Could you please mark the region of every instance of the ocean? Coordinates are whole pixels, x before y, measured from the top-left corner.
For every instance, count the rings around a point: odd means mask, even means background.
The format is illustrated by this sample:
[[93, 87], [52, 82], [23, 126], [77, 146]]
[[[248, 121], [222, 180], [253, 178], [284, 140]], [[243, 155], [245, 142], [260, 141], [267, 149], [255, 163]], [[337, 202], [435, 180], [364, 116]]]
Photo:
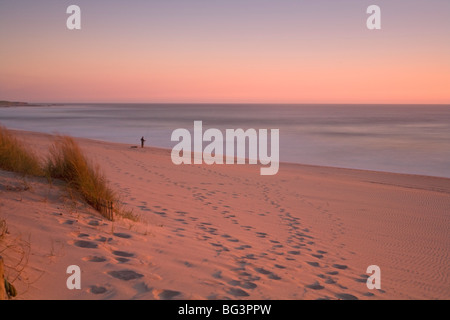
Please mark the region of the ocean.
[[317, 105], [237, 104], [66, 104], [53, 106], [0, 108], [0, 124], [8, 128], [49, 133], [56, 133], [107, 141], [138, 145], [142, 136], [147, 140], [145, 145], [169, 148], [175, 147], [176, 143], [171, 141], [172, 131], [178, 128], [185, 128], [192, 132], [194, 121], [198, 120], [203, 122], [203, 129], [216, 128], [221, 130], [230, 129], [280, 129], [280, 161], [286, 162], [348, 168], [445, 177], [450, 177], [450, 105]]

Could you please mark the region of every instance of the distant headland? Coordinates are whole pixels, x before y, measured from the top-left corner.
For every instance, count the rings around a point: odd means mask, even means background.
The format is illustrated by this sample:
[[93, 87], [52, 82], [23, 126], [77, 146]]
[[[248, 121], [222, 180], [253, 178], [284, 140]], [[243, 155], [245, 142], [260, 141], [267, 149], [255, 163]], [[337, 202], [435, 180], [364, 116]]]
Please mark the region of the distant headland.
[[38, 103], [40, 104], [34, 103], [23, 102], [17, 101], [12, 101], [0, 100], [0, 107], [11, 107], [26, 106], [30, 107], [31, 106], [53, 106], [54, 104], [45, 104]]

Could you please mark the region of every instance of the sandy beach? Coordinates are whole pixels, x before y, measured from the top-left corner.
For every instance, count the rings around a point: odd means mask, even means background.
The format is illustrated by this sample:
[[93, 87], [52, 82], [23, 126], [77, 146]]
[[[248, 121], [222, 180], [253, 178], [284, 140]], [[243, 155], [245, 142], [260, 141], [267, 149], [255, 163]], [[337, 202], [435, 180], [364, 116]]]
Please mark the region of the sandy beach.
[[[3, 241], [11, 247], [2, 254], [9, 268], [7, 274], [19, 292], [17, 299], [328, 299], [450, 299], [449, 259], [450, 203], [450, 179], [281, 163], [277, 176], [260, 176], [259, 166], [241, 165], [173, 165], [169, 150], [147, 147], [143, 149], [124, 144], [76, 139], [88, 157], [99, 165], [126, 208], [140, 217], [138, 221], [123, 219], [111, 223], [75, 197], [71, 197], [63, 183], [55, 182], [51, 186], [45, 178], [21, 178], [9, 172], [0, 171], [0, 218], [5, 219], [9, 232]], [[53, 140], [51, 135], [15, 131], [17, 135], [40, 154], [45, 154]], [[66, 268], [77, 264], [81, 269], [81, 290], [68, 290]], [[381, 268], [381, 289], [368, 290], [366, 268], [375, 264]], [[19, 261], [22, 252], [28, 252], [26, 263]]]

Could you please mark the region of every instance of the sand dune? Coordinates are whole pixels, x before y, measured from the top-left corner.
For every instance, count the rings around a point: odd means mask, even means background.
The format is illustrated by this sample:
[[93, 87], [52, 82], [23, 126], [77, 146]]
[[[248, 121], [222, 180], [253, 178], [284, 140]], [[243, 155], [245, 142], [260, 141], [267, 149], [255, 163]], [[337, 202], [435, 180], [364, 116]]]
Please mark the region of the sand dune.
[[[277, 176], [260, 176], [258, 166], [201, 165], [177, 166], [172, 164], [168, 150], [153, 148], [135, 149], [127, 145], [77, 139], [88, 156], [101, 165], [112, 186], [120, 195], [125, 207], [140, 215], [140, 221], [107, 221], [81, 202], [70, 198], [62, 185], [49, 186], [45, 179], [27, 179], [25, 183], [11, 173], [0, 172], [0, 216], [6, 219], [10, 233], [5, 241], [22, 241], [30, 246], [28, 264], [15, 284], [19, 291], [18, 299], [450, 299], [449, 261], [450, 243], [448, 239], [450, 228], [450, 179], [288, 164], [281, 164]], [[82, 290], [68, 290], [66, 286], [66, 267], [77, 264], [82, 269]], [[20, 136], [42, 153], [46, 152], [51, 140], [50, 136], [19, 131]], [[366, 286], [368, 265], [378, 265], [381, 269], [381, 290], [369, 290]], [[10, 252], [12, 264], [16, 253]]]

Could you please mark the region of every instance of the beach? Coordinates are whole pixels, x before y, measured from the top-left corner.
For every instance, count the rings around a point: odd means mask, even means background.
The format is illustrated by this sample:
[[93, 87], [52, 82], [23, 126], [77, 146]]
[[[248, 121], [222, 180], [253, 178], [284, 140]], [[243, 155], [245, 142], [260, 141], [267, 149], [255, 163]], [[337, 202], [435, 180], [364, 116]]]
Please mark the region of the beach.
[[[449, 263], [450, 243], [448, 239], [450, 228], [450, 179], [446, 178], [284, 163], [275, 176], [261, 176], [256, 165], [173, 165], [169, 149], [149, 147], [132, 149], [131, 145], [76, 138], [87, 156], [100, 166], [111, 186], [119, 195], [124, 207], [140, 217], [137, 221], [122, 219], [110, 222], [68, 192], [63, 183], [56, 181], [50, 185], [45, 178], [21, 178], [9, 172], [0, 171], [0, 218], [5, 219], [9, 233], [4, 241], [17, 246], [2, 254], [4, 258], [11, 257], [10, 265], [20, 257], [20, 247], [29, 254], [22, 272], [9, 269], [10, 276], [20, 273], [14, 283], [19, 293], [16, 299], [248, 299], [263, 300], [294, 299], [450, 299]], [[21, 131], [14, 132], [43, 156], [55, 138], [49, 134]], [[81, 268], [81, 290], [69, 290], [66, 285], [67, 267], [75, 264]], [[379, 266], [381, 271], [381, 289], [367, 289], [367, 268], [372, 265]]]

